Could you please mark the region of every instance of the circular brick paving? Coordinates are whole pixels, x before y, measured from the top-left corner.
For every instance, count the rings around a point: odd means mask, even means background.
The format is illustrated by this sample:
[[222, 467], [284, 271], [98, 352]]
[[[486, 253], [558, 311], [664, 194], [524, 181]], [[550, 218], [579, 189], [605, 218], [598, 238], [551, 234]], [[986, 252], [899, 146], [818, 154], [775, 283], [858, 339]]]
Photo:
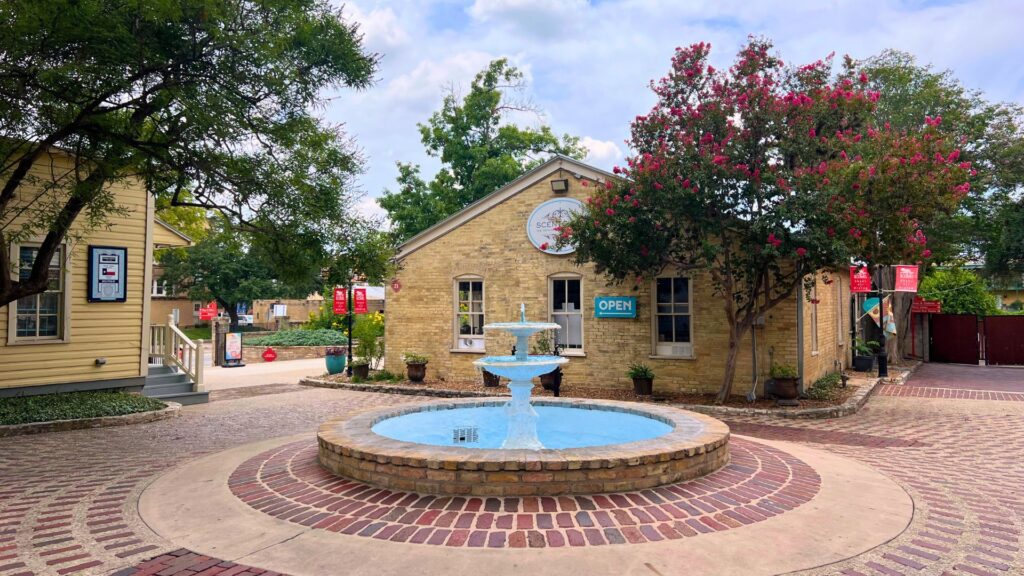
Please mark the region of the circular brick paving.
[[252, 508], [279, 519], [321, 530], [377, 539], [420, 544], [494, 548], [584, 546], [661, 541], [733, 529], [786, 513], [816, 497], [821, 480], [813, 468], [784, 451], [744, 439], [732, 438], [732, 463], [703, 478], [637, 492], [584, 496], [487, 498], [433, 496], [381, 489], [333, 475], [317, 463], [317, 442], [304, 440], [265, 451], [244, 462], [230, 475], [229, 486], [233, 494]]

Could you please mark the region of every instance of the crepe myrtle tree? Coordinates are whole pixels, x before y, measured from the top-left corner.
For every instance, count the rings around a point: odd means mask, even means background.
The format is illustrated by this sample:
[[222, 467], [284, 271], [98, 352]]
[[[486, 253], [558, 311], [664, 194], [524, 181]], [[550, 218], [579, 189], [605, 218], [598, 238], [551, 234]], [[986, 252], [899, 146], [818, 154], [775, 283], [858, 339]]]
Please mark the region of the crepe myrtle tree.
[[[364, 51], [358, 27], [325, 0], [156, 0], [143, 2], [104, 0], [9, 0], [0, 4], [0, 188], [0, 306], [45, 290], [50, 259], [61, 244], [81, 239], [90, 231], [108, 225], [111, 216], [128, 214], [113, 190], [140, 181], [167, 206], [188, 206], [219, 212], [275, 250], [266, 251], [282, 266], [300, 261], [306, 264], [286, 271], [299, 275], [320, 266], [325, 246], [345, 220], [351, 180], [361, 162], [338, 127], [326, 125], [313, 111], [325, 102], [324, 91], [343, 87], [364, 88], [371, 84], [378, 57]], [[36, 263], [24, 277], [12, 276], [10, 244], [41, 237]], [[67, 153], [74, 163], [66, 170], [31, 170], [51, 155]]]
[[562, 225], [559, 243], [573, 243], [577, 262], [591, 262], [614, 281], [636, 283], [669, 267], [679, 272], [693, 270], [706, 272], [721, 303], [729, 329], [729, 343], [718, 401], [723, 403], [731, 391], [741, 342], [759, 316], [793, 297], [801, 286], [815, 282], [817, 273], [850, 261], [852, 242], [835, 232], [842, 218], [825, 209], [828, 191], [823, 188], [830, 170], [843, 153], [833, 140], [868, 127], [878, 94], [866, 88], [867, 79], [848, 69], [839, 78], [833, 77], [831, 57], [805, 66], [786, 68], [767, 40], [752, 38], [727, 71], [716, 71], [708, 62], [710, 45], [702, 43], [676, 50], [668, 75], [651, 84], [658, 101], [651, 111], [633, 121], [630, 143], [635, 152], [624, 167], [614, 168], [624, 179], [599, 184], [581, 212]]

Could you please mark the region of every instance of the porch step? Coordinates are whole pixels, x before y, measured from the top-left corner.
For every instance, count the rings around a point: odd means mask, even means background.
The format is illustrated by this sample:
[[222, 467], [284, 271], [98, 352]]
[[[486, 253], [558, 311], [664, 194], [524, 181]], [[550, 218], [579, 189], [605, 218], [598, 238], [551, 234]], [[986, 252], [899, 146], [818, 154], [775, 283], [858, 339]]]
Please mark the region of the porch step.
[[161, 365], [150, 365], [143, 389], [142, 394], [148, 397], [180, 403], [184, 405], [197, 404], [208, 402], [209, 392], [193, 392], [193, 382], [185, 373], [179, 372], [174, 368]]
[[189, 405], [207, 403], [209, 402], [209, 392], [205, 391], [201, 392], [190, 392], [161, 395], [152, 397], [162, 400], [176, 402], [185, 405]]

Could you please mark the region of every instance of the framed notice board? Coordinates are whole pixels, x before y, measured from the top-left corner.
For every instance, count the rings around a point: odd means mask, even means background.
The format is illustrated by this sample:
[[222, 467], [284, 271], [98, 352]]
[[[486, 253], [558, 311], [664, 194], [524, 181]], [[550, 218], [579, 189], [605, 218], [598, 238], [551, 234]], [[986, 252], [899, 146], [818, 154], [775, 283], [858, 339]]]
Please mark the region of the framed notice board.
[[126, 302], [126, 296], [127, 248], [123, 247], [95, 246], [88, 246], [88, 292], [87, 301], [92, 302]]

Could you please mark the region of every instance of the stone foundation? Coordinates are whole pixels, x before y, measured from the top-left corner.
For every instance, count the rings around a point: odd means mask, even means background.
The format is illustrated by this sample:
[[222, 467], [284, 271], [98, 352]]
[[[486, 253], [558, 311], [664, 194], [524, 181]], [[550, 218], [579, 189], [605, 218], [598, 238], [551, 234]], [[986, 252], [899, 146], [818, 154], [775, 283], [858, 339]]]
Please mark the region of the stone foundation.
[[693, 438], [676, 429], [663, 436], [647, 440], [616, 445], [558, 450], [505, 450], [434, 446], [393, 440], [373, 433], [371, 427], [382, 420], [417, 411], [504, 405], [505, 399], [470, 399], [370, 410], [347, 419], [332, 420], [322, 425], [318, 434], [319, 463], [334, 473], [388, 489], [447, 495], [502, 496], [584, 494], [634, 491], [696, 478], [715, 471], [729, 462], [729, 427], [714, 418], [673, 408], [607, 401], [537, 398], [533, 405], [552, 405], [632, 413], [656, 419], [674, 425], [685, 417], [700, 421], [705, 429]]

